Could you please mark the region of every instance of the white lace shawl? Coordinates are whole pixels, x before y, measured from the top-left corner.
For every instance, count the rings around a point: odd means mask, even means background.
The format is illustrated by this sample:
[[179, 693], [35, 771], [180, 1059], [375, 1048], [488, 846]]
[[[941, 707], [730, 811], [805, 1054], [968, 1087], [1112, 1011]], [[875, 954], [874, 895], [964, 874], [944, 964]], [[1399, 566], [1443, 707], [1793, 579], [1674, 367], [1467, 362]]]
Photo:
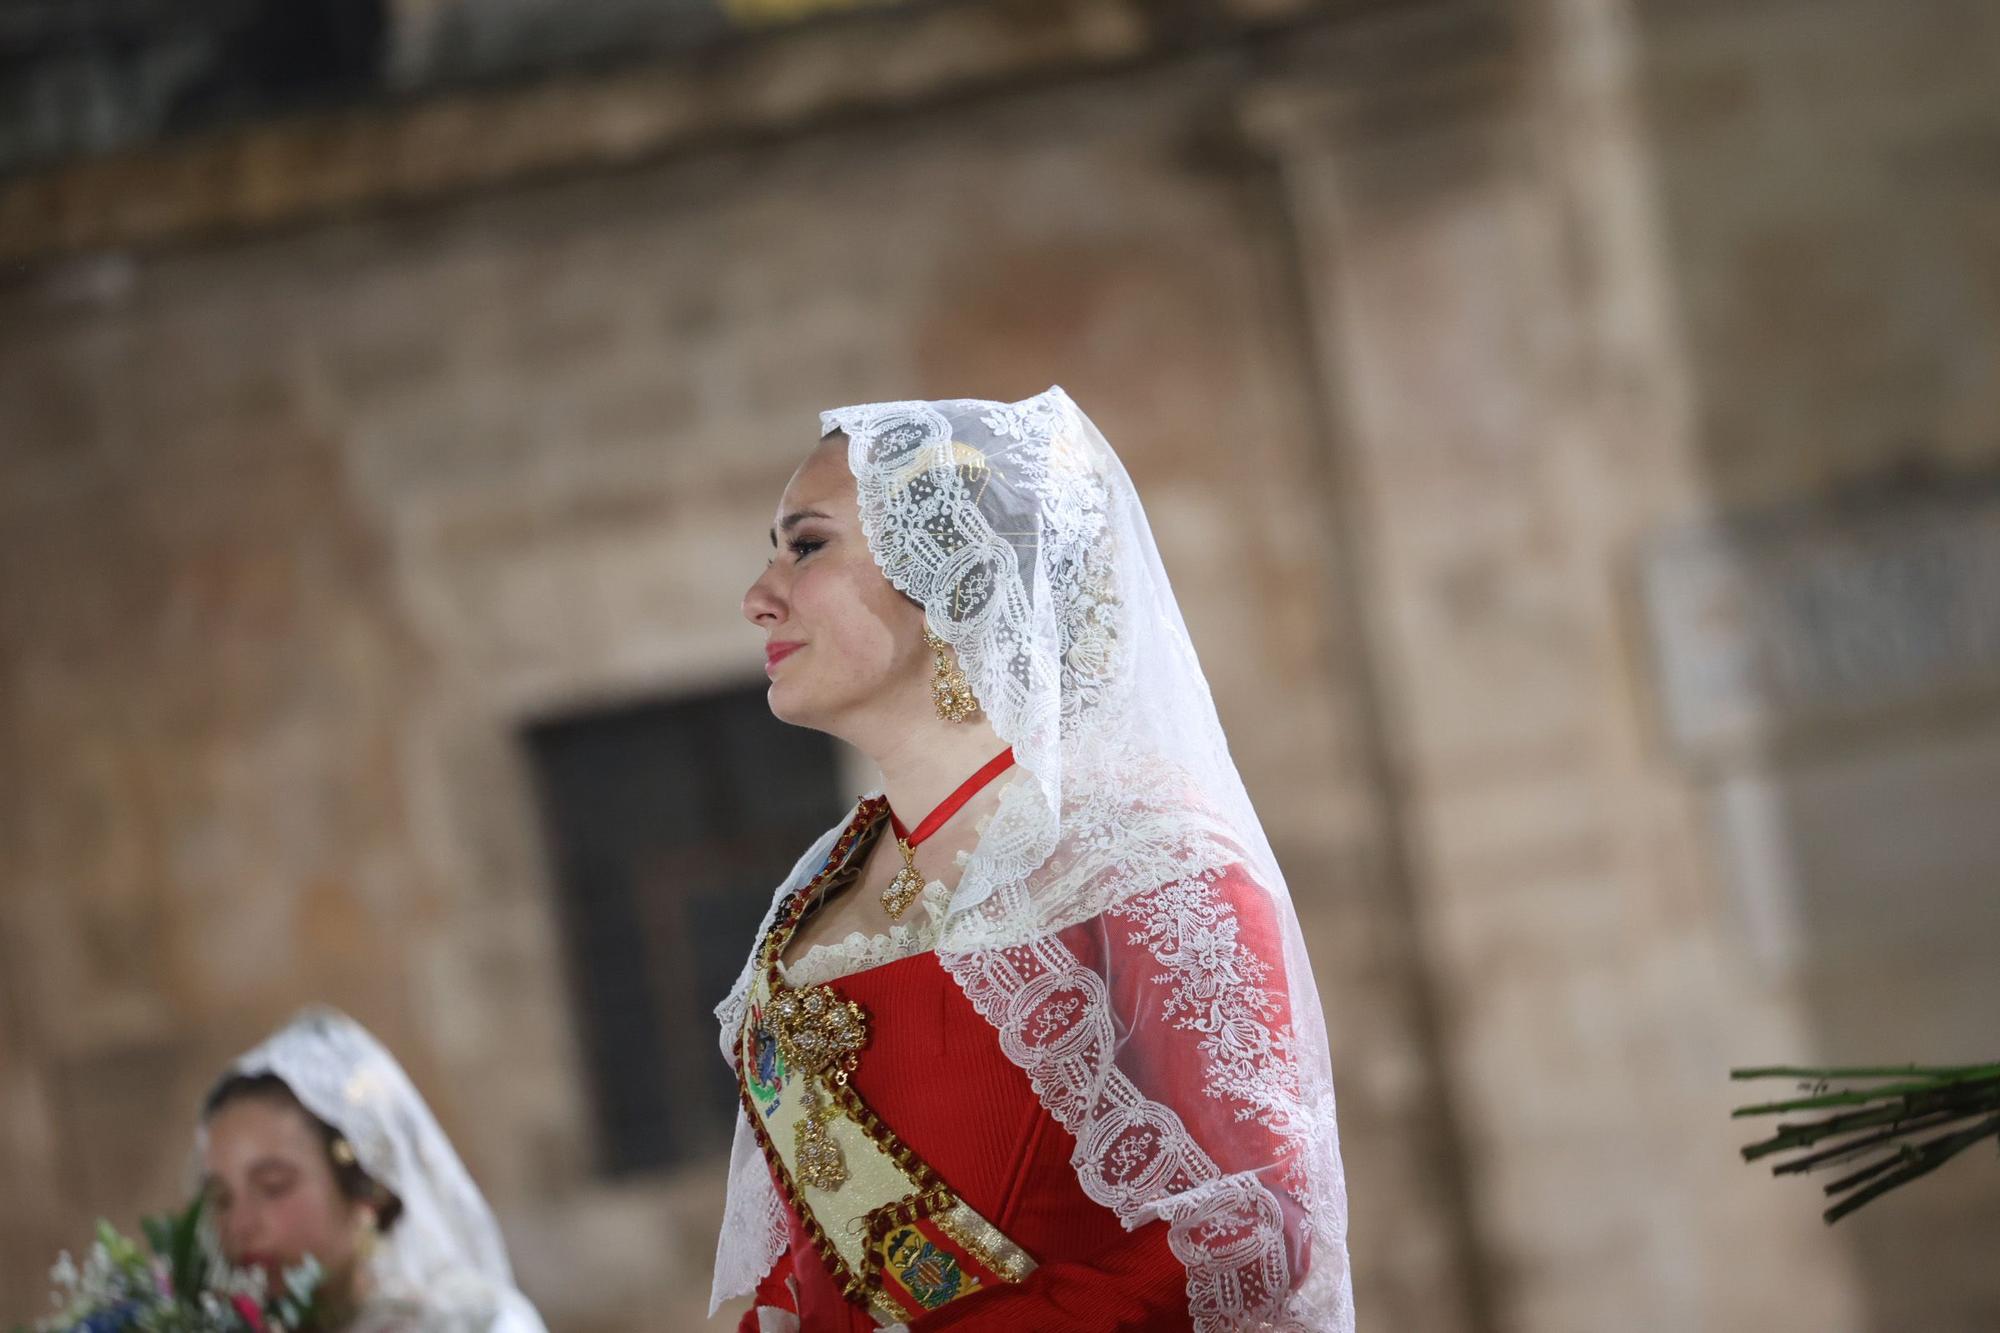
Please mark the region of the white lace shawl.
[[[870, 552], [894, 585], [924, 606], [930, 627], [951, 644], [991, 725], [1014, 750], [1022, 777], [1003, 794], [939, 922], [938, 955], [1051, 1113], [1077, 1140], [1073, 1160], [1084, 1192], [1131, 1228], [1163, 1218], [1171, 1250], [1187, 1268], [1187, 1306], [1197, 1331], [1354, 1329], [1345, 1236], [1346, 1210], [1324, 1020], [1289, 894], [1233, 762], [1134, 488], [1102, 436], [1059, 388], [1016, 404], [963, 400], [863, 405], [822, 414], [823, 433], [844, 432]], [[783, 1208], [747, 1126], [739, 1117], [713, 1294], [716, 1303], [755, 1288], [786, 1244]], [[718, 1010], [725, 1054], [734, 1052], [749, 966]], [[772, 909], [825, 862], [838, 828], [809, 850], [775, 896]]]

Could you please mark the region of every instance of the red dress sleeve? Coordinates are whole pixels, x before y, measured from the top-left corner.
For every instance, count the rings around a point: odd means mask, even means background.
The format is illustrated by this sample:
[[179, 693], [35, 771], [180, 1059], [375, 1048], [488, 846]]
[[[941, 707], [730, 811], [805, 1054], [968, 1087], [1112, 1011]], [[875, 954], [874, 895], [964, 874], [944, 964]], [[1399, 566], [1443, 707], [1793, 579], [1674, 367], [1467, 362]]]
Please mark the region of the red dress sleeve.
[[[1142, 1091], [1181, 1112], [1186, 1128], [1223, 1174], [1252, 1169], [1272, 1183], [1288, 1148], [1254, 1113], [1238, 1116], [1204, 1091], [1243, 1071], [1228, 1064], [1249, 1024], [1275, 1034], [1290, 1028], [1281, 918], [1268, 894], [1239, 866], [1194, 883], [1165, 886], [1058, 934], [1081, 965], [1109, 978], [1111, 1005], [1120, 1030], [1120, 1065], [1148, 1074]], [[1187, 1269], [1169, 1248], [1167, 1223], [1155, 1220], [1088, 1254], [1045, 1263], [1019, 1284], [968, 1297], [911, 1323], [912, 1333], [948, 1330], [1007, 1332], [1057, 1328], [1079, 1332], [1191, 1328]], [[1299, 1281], [1306, 1266], [1301, 1204], [1281, 1187], [1274, 1188], [1291, 1282]]]

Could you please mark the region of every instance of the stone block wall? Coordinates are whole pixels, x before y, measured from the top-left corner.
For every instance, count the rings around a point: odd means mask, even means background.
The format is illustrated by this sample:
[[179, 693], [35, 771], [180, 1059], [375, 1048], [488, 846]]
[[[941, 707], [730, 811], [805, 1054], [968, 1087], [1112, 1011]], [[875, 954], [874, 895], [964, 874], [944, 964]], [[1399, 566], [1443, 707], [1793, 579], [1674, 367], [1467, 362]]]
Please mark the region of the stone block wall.
[[[1812, 1057], [1835, 1063], [1986, 1060], [1995, 1048], [2000, 922], [1991, 908], [2000, 859], [1989, 813], [2000, 763], [2000, 684], [1976, 669], [1977, 614], [1954, 609], [1953, 597], [2000, 599], [1990, 558], [1925, 565], [1922, 543], [1944, 540], [1946, 515], [1989, 513], [2000, 454], [2000, 105], [1992, 73], [2000, 59], [2000, 14], [1987, 5], [1942, 2], [1895, 6], [1840, 0], [1833, 4], [1642, 4], [1640, 85], [1657, 141], [1665, 256], [1684, 323], [1700, 486], [1716, 511], [1766, 525], [1820, 513], [1900, 526], [1904, 535], [1861, 560], [1859, 538], [1820, 542], [1822, 567], [1850, 560], [1847, 634], [1882, 678], [1835, 724], [1770, 709], [1781, 740], [1759, 755], [1694, 755], [1727, 912], [1759, 938], [1764, 978], [1802, 991]], [[1990, 1155], [1976, 1154], [1839, 1225], [1856, 1267], [1867, 1327], [1970, 1331], [2000, 1320], [2000, 1288], [1986, 1243], [2000, 1221]], [[1882, 559], [1900, 548], [1923, 576], [1892, 586]], [[1869, 579], [1897, 588], [1895, 609], [1867, 614]], [[1804, 1185], [1783, 1190], [1795, 1208], [1814, 1208], [1818, 1193]]]
[[8, 1179], [50, 1201], [6, 1250], [6, 1308], [25, 1311], [45, 1260], [96, 1211], [122, 1218], [175, 1195], [199, 1090], [226, 1056], [307, 998], [346, 1005], [403, 1054], [501, 1211], [524, 1284], [563, 1330], [696, 1326], [719, 1206], [719, 1163], [617, 1186], [595, 1178], [549, 875], [516, 731], [547, 712], [756, 679], [758, 643], [737, 602], [763, 562], [770, 507], [828, 405], [892, 396], [1023, 395], [1062, 381], [1118, 444], [1143, 489], [1236, 747], [1312, 934], [1341, 1060], [1362, 1277], [1377, 1310], [1416, 1327], [1458, 1327], [1451, 1223], [1432, 1161], [1426, 1057], [1407, 1016], [1414, 958], [1390, 911], [1327, 564], [1312, 431], [1265, 218], [1261, 163], [1220, 159], [1203, 143], [1228, 130], [1229, 64], [1194, 62], [1163, 75], [1009, 99], [938, 122], [899, 121], [211, 249], [82, 260], [43, 271], [0, 297], [0, 489], [6, 508], [5, 676], [7, 865]]
[[[1363, 1327], [1423, 1330], [1988, 1328], [1996, 1304], [1981, 1244], [1995, 1215], [1976, 1165], [1827, 1235], [1812, 1198], [1737, 1162], [1727, 1065], [1797, 1056], [1882, 1059], [1900, 1015], [1922, 1056], [1969, 1056], [1996, 997], [1980, 968], [1995, 854], [1979, 804], [2000, 750], [1990, 695], [1972, 694], [1724, 757], [1679, 745], [1663, 712], [1643, 581], [1661, 537], [1764, 512], [1889, 503], [1914, 471], [1948, 490], [1990, 474], [2000, 411], [1990, 77], [1999, 29], [1979, 3], [1438, 0], [1435, 4], [1226, 6], [1256, 31], [1181, 29], [1127, 6], [955, 7], [825, 28], [680, 78], [652, 68], [252, 132], [0, 185], [0, 566], [0, 1196], [39, 1201], [0, 1216], [0, 1317], [29, 1313], [45, 1261], [100, 1211], [125, 1220], [182, 1188], [189, 1116], [218, 1064], [308, 997], [347, 1005], [402, 1053], [502, 1212], [524, 1283], [564, 1332], [699, 1326], [721, 1180], [715, 1163], [615, 1185], [596, 1176], [548, 863], [517, 733], [552, 712], [756, 680], [756, 637], [737, 615], [774, 499], [826, 405], [882, 397], [1028, 394], [1059, 380], [1095, 415], [1138, 479], [1231, 737], [1305, 920], [1337, 1050]], [[900, 82], [829, 81], [877, 42]], [[1864, 963], [1879, 1010], [1839, 988]]]

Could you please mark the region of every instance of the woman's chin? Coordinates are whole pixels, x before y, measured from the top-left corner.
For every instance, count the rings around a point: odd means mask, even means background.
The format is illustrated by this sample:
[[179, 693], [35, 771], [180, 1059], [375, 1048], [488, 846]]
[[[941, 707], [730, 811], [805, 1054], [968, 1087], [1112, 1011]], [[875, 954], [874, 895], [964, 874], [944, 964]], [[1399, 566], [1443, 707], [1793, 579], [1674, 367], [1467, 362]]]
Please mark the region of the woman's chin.
[[800, 697], [796, 686], [781, 679], [773, 679], [767, 690], [767, 703], [773, 716], [784, 723], [800, 726], [811, 726], [811, 710]]
[[845, 715], [841, 709], [827, 707], [824, 699], [814, 698], [795, 687], [788, 688], [787, 682], [777, 681], [772, 684], [767, 692], [767, 703], [773, 716], [786, 724], [844, 738], [848, 735], [839, 725]]

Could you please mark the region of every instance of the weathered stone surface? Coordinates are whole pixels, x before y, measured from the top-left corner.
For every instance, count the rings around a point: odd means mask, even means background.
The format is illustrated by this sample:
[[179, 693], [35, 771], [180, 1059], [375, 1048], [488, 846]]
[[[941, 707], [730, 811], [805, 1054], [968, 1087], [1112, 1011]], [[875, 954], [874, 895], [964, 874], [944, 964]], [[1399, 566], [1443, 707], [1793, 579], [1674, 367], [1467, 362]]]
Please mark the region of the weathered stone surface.
[[[177, 1188], [195, 1098], [224, 1058], [308, 997], [346, 1004], [402, 1052], [503, 1213], [524, 1282], [564, 1331], [700, 1326], [719, 1188], [714, 1163], [616, 1188], [594, 1178], [581, 1061], [519, 726], [562, 710], [755, 679], [755, 638], [738, 616], [776, 494], [833, 402], [1069, 387], [1105, 427], [1139, 481], [1247, 780], [1293, 883], [1337, 1048], [1363, 1326], [1418, 1330], [1863, 1329], [1916, 1309], [1926, 1330], [1991, 1326], [1991, 1265], [1950, 1237], [1990, 1235], [1991, 1200], [1970, 1168], [1921, 1202], [1827, 1236], [1807, 1198], [1738, 1163], [1724, 1068], [1742, 1060], [1969, 1056], [1993, 1010], [1989, 714], [1909, 712], [1716, 777], [1669, 745], [1637, 576], [1650, 541], [1739, 505], [1804, 504], [1914, 455], [1945, 471], [1991, 465], [1996, 429], [1989, 6], [1929, 3], [1908, 23], [1876, 0], [1817, 5], [1463, 1], [1262, 39], [1255, 56], [1186, 54], [1147, 74], [997, 92], [1024, 72], [1123, 62], [1153, 48], [1123, 7], [1068, 7], [998, 32], [979, 6], [835, 26], [678, 83], [644, 71], [257, 133], [13, 184], [0, 194], [0, 249], [17, 257], [118, 240], [142, 249], [16, 274], [0, 305], [0, 1194], [36, 1201], [0, 1219], [0, 1315], [29, 1312], [46, 1261], [99, 1211], [124, 1219]], [[651, 160], [731, 125], [785, 137]], [[897, 72], [857, 86], [828, 53]]]
[[[1291, 335], [1261, 236], [1244, 225], [1249, 177], [1183, 150], [1226, 129], [1231, 66], [1197, 61], [1170, 74], [965, 108], [947, 121], [885, 121], [790, 144], [135, 264], [118, 283], [46, 280], [5, 297], [0, 337], [30, 353], [0, 403], [7, 527], [7, 768], [40, 778], [5, 790], [7, 817], [32, 832], [6, 875], [12, 975], [34, 1001], [22, 1061], [37, 1072], [80, 1068], [181, 1089], [128, 1127], [121, 1157], [71, 1181], [81, 1206], [125, 1216], [172, 1186], [201, 1083], [231, 1048], [309, 997], [346, 1004], [403, 1052], [515, 1235], [524, 1280], [560, 1328], [696, 1327], [720, 1199], [712, 1168], [616, 1189], [596, 1181], [549, 874], [515, 732], [530, 717], [756, 676], [756, 641], [737, 604], [763, 561], [771, 505], [831, 404], [909, 394], [1027, 395], [1060, 380], [1093, 411], [1139, 477], [1247, 773], [1295, 867], [1298, 898], [1321, 953], [1353, 962], [1322, 981], [1341, 1045], [1363, 1288], [1412, 1327], [1453, 1328], [1453, 1237], [1422, 1141], [1435, 1112], [1422, 1031], [1407, 1012], [1415, 954], [1385, 909], [1380, 807], [1368, 788], [1328, 576], [1309, 404], [1273, 354]], [[39, 1258], [23, 1242], [9, 1256], [9, 1306], [25, 1299]], [[66, 1161], [89, 1155], [56, 1115]]]

